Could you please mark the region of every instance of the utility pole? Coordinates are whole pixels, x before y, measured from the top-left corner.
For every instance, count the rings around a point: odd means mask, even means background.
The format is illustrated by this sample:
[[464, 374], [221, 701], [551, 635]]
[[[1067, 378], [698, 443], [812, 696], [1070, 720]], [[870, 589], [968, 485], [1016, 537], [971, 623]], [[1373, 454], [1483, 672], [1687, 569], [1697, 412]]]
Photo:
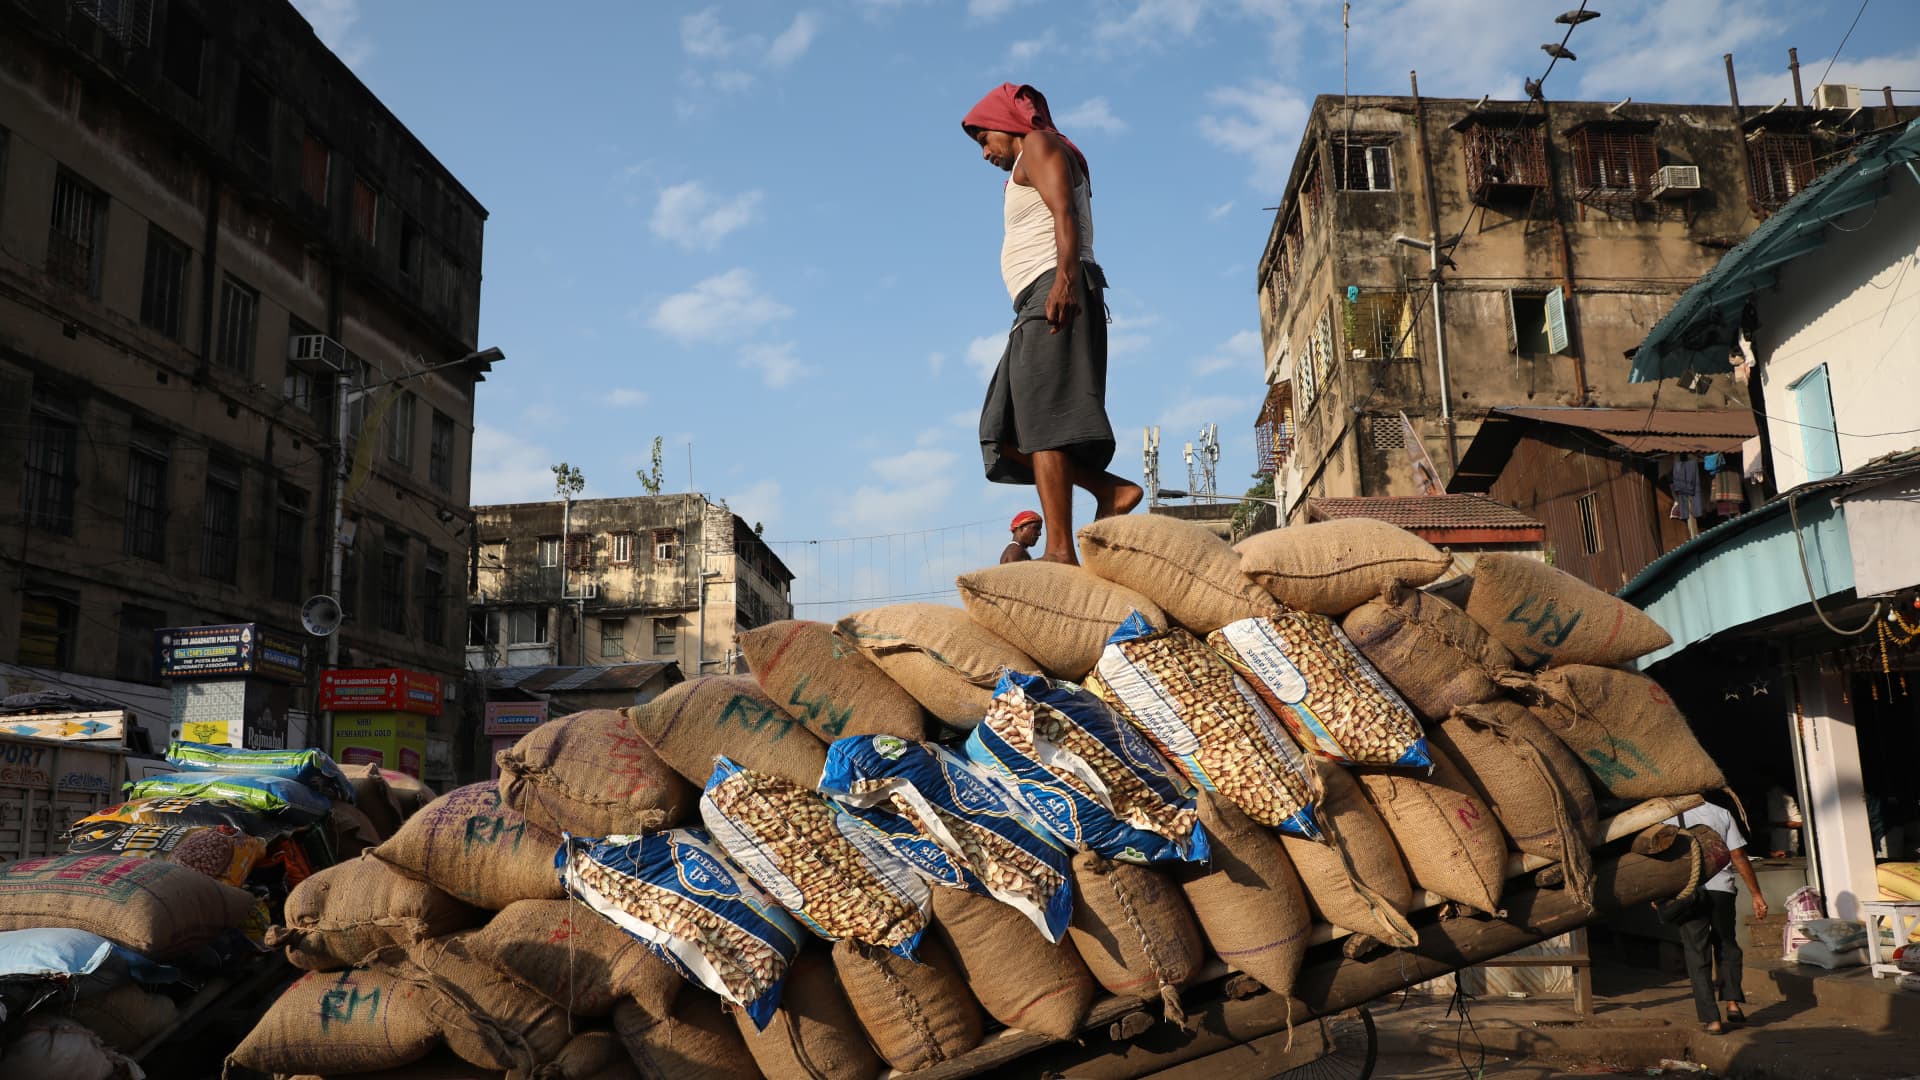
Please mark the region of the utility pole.
[[[584, 592], [576, 597], [570, 588], [571, 535], [571, 501], [584, 489], [585, 481], [584, 474], [577, 468], [563, 462], [551, 467], [555, 477], [556, 492], [563, 500], [563, 531], [559, 546], [559, 556], [562, 573], [561, 601], [573, 600], [576, 604], [576, 666], [584, 666]], [[556, 642], [556, 661], [560, 649]]]

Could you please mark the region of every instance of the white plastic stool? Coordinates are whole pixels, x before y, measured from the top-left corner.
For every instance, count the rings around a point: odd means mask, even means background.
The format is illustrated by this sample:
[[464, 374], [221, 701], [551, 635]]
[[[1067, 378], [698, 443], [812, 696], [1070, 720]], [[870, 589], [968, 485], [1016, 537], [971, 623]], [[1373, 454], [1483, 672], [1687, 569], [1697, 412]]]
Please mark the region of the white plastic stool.
[[[1920, 901], [1904, 900], [1872, 900], [1859, 902], [1861, 916], [1867, 927], [1867, 946], [1869, 961], [1874, 977], [1899, 975], [1903, 970], [1892, 961], [1892, 949], [1906, 944], [1920, 926]], [[1881, 935], [1881, 920], [1886, 922], [1892, 932], [1892, 945], [1883, 945]]]

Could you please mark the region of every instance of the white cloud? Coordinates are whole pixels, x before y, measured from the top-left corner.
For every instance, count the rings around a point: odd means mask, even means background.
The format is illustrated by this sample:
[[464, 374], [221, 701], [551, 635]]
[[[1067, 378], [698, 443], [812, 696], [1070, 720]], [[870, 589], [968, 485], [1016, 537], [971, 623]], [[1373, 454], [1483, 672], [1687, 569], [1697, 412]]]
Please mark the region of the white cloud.
[[720, 20], [715, 9], [710, 8], [699, 12], [683, 16], [680, 22], [682, 46], [688, 55], [703, 59], [722, 59], [731, 54], [735, 47], [735, 40]]
[[878, 481], [863, 484], [836, 499], [837, 511], [834, 520], [850, 533], [903, 531], [929, 524], [938, 516], [952, 512], [956, 476], [962, 459], [951, 451], [921, 448], [875, 458], [871, 467]]
[[927, 358], [927, 364], [930, 375], [938, 377], [943, 371], [947, 358], [945, 353], [936, 351], [929, 354]]
[[1108, 351], [1111, 358], [1142, 352], [1150, 347], [1153, 337], [1146, 331], [1159, 323], [1159, 316], [1152, 314], [1136, 315], [1114, 314], [1108, 327]]
[[791, 341], [775, 344], [756, 344], [747, 346], [741, 350], [740, 363], [742, 367], [760, 372], [764, 386], [770, 388], [782, 388], [801, 378], [814, 373], [815, 369], [801, 362], [794, 354], [795, 346]]
[[743, 490], [727, 495], [728, 505], [744, 520], [751, 524], [763, 524], [770, 532], [776, 527], [783, 515], [783, 488], [779, 482], [771, 479], [762, 479]]
[[1049, 29], [1039, 37], [1019, 40], [1015, 41], [1008, 49], [1009, 59], [1018, 64], [1027, 64], [1044, 53], [1052, 51], [1056, 43], [1056, 33]]
[[1218, 147], [1249, 159], [1255, 167], [1249, 183], [1263, 192], [1279, 193], [1285, 187], [1308, 112], [1308, 102], [1289, 88], [1269, 80], [1256, 80], [1240, 86], [1215, 88], [1208, 100], [1224, 114], [1200, 117], [1201, 134]]
[[552, 497], [554, 482], [551, 466], [558, 459], [551, 451], [518, 435], [482, 422], [475, 425], [472, 452], [471, 498], [475, 505], [541, 500]]
[[987, 21], [993, 20], [1005, 15], [1024, 0], [969, 0], [967, 8], [968, 14], [971, 18]]
[[1187, 399], [1163, 408], [1153, 423], [1162, 427], [1167, 432], [1163, 438], [1162, 461], [1178, 460], [1178, 450], [1203, 424], [1216, 423], [1227, 429], [1236, 429], [1251, 423], [1260, 406], [1258, 397], [1224, 395], [1214, 395]]
[[1099, 23], [1095, 28], [1095, 39], [1105, 44], [1116, 45], [1149, 45], [1163, 42], [1170, 37], [1187, 37], [1194, 33], [1207, 7], [1207, 0], [1141, 0], [1123, 17]]
[[1194, 375], [1205, 376], [1236, 369], [1243, 375], [1262, 370], [1264, 358], [1260, 336], [1256, 331], [1243, 330], [1236, 333], [1193, 363]]
[[728, 198], [711, 193], [697, 180], [666, 187], [659, 194], [650, 223], [651, 230], [658, 236], [689, 250], [699, 248], [712, 249], [728, 235], [753, 222], [764, 196], [760, 190], [750, 190]]
[[1232, 211], [1234, 205], [1234, 201], [1227, 201], [1214, 208], [1209, 211], [1207, 216], [1210, 221], [1217, 221], [1223, 218]]
[[352, 31], [360, 16], [358, 0], [294, 0], [294, 6], [312, 27], [317, 37], [349, 67], [356, 68], [369, 59], [373, 51], [372, 43]]
[[996, 370], [1005, 350], [1008, 339], [1005, 335], [996, 335], [975, 338], [969, 343], [965, 355], [966, 364], [984, 381], [990, 379]]
[[737, 339], [792, 314], [792, 309], [759, 290], [749, 270], [736, 268], [699, 282], [687, 291], [670, 296], [658, 305], [648, 320], [651, 327], [684, 343]]
[[774, 38], [767, 51], [767, 62], [774, 67], [785, 67], [797, 60], [808, 51], [818, 31], [819, 18], [809, 11], [797, 13], [789, 27]]
[[1091, 130], [1114, 134], [1127, 130], [1126, 123], [1114, 115], [1105, 97], [1095, 97], [1056, 118], [1063, 130]]
[[643, 390], [622, 387], [614, 389], [605, 397], [609, 404], [622, 407], [635, 407], [644, 406], [649, 400], [649, 395]]

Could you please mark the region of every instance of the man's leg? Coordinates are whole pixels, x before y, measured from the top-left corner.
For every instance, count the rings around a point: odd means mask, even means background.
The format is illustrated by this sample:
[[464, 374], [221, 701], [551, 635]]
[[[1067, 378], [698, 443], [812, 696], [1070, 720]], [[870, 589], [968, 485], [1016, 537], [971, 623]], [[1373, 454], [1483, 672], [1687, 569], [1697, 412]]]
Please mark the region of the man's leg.
[[[1742, 983], [1743, 977], [1743, 952], [1737, 940], [1736, 893], [1710, 890], [1715, 949], [1717, 992], [1720, 1001], [1732, 1005], [1743, 1004], [1745, 1000]], [[1728, 1009], [1729, 1015], [1744, 1010]]]
[[1710, 915], [1703, 913], [1699, 916], [1679, 923], [1675, 927], [1683, 946], [1686, 967], [1699, 1020], [1704, 1024], [1719, 1024], [1721, 1018], [1713, 983], [1708, 942], [1713, 929]]
[[1073, 468], [1068, 453], [1059, 449], [1032, 452], [1031, 459], [1037, 492], [1045, 525], [1045, 550], [1039, 558], [1043, 560], [1078, 565], [1073, 528]]

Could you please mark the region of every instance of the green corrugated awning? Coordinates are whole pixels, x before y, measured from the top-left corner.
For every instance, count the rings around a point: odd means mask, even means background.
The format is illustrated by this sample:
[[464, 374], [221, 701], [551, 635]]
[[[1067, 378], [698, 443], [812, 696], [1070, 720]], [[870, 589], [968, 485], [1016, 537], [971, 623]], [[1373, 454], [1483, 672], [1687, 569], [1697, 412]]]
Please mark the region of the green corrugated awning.
[[1869, 207], [1885, 196], [1896, 171], [1920, 184], [1920, 172], [1913, 163], [1920, 158], [1920, 120], [1913, 121], [1898, 133], [1867, 140], [1855, 147], [1851, 160], [1827, 171], [1780, 209], [1695, 283], [1646, 337], [1633, 356], [1630, 382], [1652, 382], [1694, 373], [1712, 374], [1732, 371], [1729, 356], [1736, 351], [1742, 311], [1749, 296], [1774, 284], [1778, 267], [1818, 248], [1826, 240], [1828, 223], [1851, 212]]

